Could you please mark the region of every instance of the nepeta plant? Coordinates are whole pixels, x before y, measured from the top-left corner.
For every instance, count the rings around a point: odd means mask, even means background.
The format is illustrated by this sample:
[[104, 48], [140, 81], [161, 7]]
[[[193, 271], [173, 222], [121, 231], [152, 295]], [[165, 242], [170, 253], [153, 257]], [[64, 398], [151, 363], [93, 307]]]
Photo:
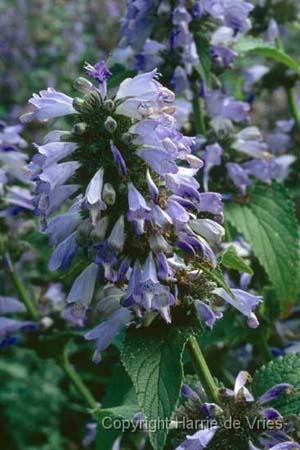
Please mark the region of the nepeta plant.
[[[201, 193], [195, 176], [204, 163], [192, 153], [195, 138], [185, 136], [179, 131], [174, 114], [174, 94], [159, 83], [156, 70], [123, 81], [114, 95], [107, 93], [106, 79], [111, 75], [103, 61], [94, 66], [86, 65], [87, 73], [98, 82], [98, 88], [85, 78], [76, 79], [75, 86], [86, 95], [73, 99], [53, 90], [42, 91], [29, 101], [35, 109], [23, 116], [23, 121], [34, 119], [47, 119], [72, 113], [74, 120], [73, 129], [69, 132], [54, 130], [45, 137], [45, 144], [37, 147], [39, 153], [32, 158], [31, 169], [36, 186], [36, 213], [42, 216], [43, 228], [55, 248], [49, 263], [50, 270], [67, 269], [78, 251], [86, 255], [86, 266], [74, 282], [67, 299], [73, 306], [74, 315], [84, 316], [93, 299], [95, 284], [102, 283], [102, 292], [97, 309], [105, 321], [86, 334], [86, 338], [96, 340], [95, 361], [100, 361], [101, 353], [112, 341], [123, 326], [133, 322], [148, 325], [158, 313], [167, 324], [172, 322], [172, 312], [180, 309], [182, 316], [196, 315], [210, 327], [223, 315], [214, 305], [217, 297], [222, 298], [248, 317], [249, 326], [256, 327], [258, 323], [253, 311], [259, 303], [259, 298], [240, 290], [234, 290], [229, 293], [222, 288], [216, 289], [205, 274], [205, 270], [216, 269], [217, 261], [212, 246], [218, 245], [224, 236], [225, 230], [218, 222], [222, 221], [222, 203], [220, 194], [209, 192]], [[68, 211], [47, 221], [48, 217], [58, 210], [70, 196], [74, 199]]]

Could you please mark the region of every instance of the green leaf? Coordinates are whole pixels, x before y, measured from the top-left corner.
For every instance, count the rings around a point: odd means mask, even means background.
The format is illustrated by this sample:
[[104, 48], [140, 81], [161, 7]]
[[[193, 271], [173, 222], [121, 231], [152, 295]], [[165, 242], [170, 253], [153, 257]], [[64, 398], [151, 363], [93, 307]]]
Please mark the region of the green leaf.
[[206, 36], [199, 32], [194, 34], [195, 42], [199, 59], [199, 63], [195, 67], [201, 78], [208, 88], [211, 84], [211, 62], [210, 45], [209, 41]]
[[[144, 412], [146, 420], [150, 421], [154, 420], [171, 418], [178, 401], [183, 376], [182, 355], [187, 339], [193, 332], [158, 323], [154, 323], [150, 327], [138, 329], [130, 329], [127, 334], [122, 355], [121, 355], [124, 366], [131, 378], [135, 388], [140, 408]], [[154, 449], [159, 450], [163, 448], [166, 441], [168, 430], [161, 427], [154, 432], [150, 432], [150, 440]]]
[[252, 37], [244, 37], [235, 44], [234, 48], [238, 53], [242, 55], [246, 53], [251, 52], [261, 55], [274, 60], [279, 63], [283, 64], [294, 71], [299, 74], [300, 72], [300, 65], [291, 57], [283, 51], [272, 46], [273, 45], [268, 44], [261, 39]]
[[125, 404], [120, 406], [104, 409], [100, 408], [93, 411], [94, 416], [101, 427], [105, 426], [105, 419], [109, 418], [116, 419], [123, 419], [129, 422], [133, 423], [134, 417], [139, 411], [139, 408], [137, 404]]
[[244, 259], [239, 256], [236, 249], [233, 245], [231, 245], [225, 250], [221, 256], [220, 260], [220, 264], [230, 269], [233, 269], [238, 271], [247, 273], [251, 275], [253, 274], [253, 270], [251, 268], [244, 260]]
[[208, 277], [211, 281], [215, 282], [218, 286], [223, 288], [229, 295], [233, 297], [233, 294], [230, 288], [225, 280], [223, 273], [220, 267], [221, 266], [214, 267], [216, 268], [209, 267], [205, 264], [200, 264], [200, 267], [203, 271]]
[[250, 51], [254, 51], [259, 48], [275, 48], [272, 46], [273, 45], [266, 42], [262, 39], [260, 38], [256, 38], [252, 36], [245, 36], [238, 40], [234, 45], [234, 50], [236, 50], [239, 54], [243, 54], [248, 52]]
[[281, 185], [275, 184], [270, 187], [260, 184], [249, 189], [249, 202], [245, 204], [231, 203], [225, 208], [225, 217], [245, 238], [251, 245], [256, 256], [268, 275], [270, 280], [276, 291], [277, 296], [282, 305], [282, 309], [286, 310], [289, 304], [295, 302], [296, 292], [299, 286], [299, 266], [298, 235], [296, 218], [294, 205], [286, 191]]
[[132, 426], [130, 425], [134, 423], [133, 419], [135, 415], [139, 410], [138, 405], [136, 404], [125, 404], [120, 406], [104, 409], [99, 408], [93, 411], [93, 415], [98, 424], [96, 439], [96, 446], [97, 450], [111, 450], [116, 439], [122, 434], [122, 430], [114, 426], [114, 419], [120, 419], [124, 421], [124, 427], [126, 421], [126, 428]]
[[[270, 362], [261, 368], [254, 374], [252, 388], [255, 397], [261, 396], [262, 394], [275, 385], [281, 383], [288, 383], [294, 386], [295, 390], [300, 388], [300, 353], [291, 353], [291, 354], [278, 358]], [[299, 414], [300, 408], [300, 392], [295, 392], [291, 394], [284, 394], [271, 404], [272, 406], [278, 409], [284, 417], [290, 414]]]

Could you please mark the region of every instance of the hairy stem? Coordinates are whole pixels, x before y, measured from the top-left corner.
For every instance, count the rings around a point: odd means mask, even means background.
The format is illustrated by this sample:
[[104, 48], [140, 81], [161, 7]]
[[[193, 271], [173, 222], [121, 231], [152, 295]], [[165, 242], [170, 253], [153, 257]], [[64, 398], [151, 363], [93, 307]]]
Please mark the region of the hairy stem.
[[28, 292], [14, 266], [9, 253], [5, 252], [3, 255], [5, 269], [20, 299], [26, 307], [29, 314], [33, 320], [39, 320], [39, 312], [36, 306], [33, 302]]
[[86, 402], [90, 409], [94, 409], [98, 406], [97, 403], [89, 389], [84, 383], [79, 375], [74, 368], [69, 359], [68, 351], [67, 350], [67, 346], [65, 346], [62, 357], [61, 365], [66, 374], [73, 383], [76, 388], [78, 392]]
[[219, 402], [218, 390], [214, 380], [199, 345], [197, 339], [193, 336], [189, 338], [187, 345], [189, 352], [191, 358], [196, 372], [201, 382], [209, 400], [210, 401], [218, 404]]

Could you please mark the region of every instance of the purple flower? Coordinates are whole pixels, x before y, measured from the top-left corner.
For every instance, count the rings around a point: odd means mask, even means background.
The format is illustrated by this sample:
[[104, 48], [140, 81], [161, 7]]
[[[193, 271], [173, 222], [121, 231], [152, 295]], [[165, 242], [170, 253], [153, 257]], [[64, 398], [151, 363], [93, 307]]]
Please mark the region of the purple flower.
[[161, 65], [163, 58], [161, 54], [166, 48], [165, 45], [154, 40], [148, 39], [145, 41], [142, 51], [135, 55], [137, 69], [143, 71], [150, 71]]
[[75, 303], [76, 307], [78, 306], [82, 307], [84, 313], [91, 302], [94, 292], [95, 285], [98, 272], [98, 267], [96, 264], [92, 263], [76, 278], [68, 295], [67, 299], [67, 303]]
[[240, 191], [243, 194], [245, 194], [247, 186], [251, 185], [251, 182], [247, 173], [243, 168], [242, 166], [236, 163], [227, 163], [226, 166], [228, 173], [228, 175], [234, 184]]
[[287, 383], [282, 383], [274, 386], [262, 395], [258, 400], [260, 404], [264, 405], [264, 404], [276, 399], [283, 393], [289, 393], [293, 392], [293, 386]]
[[210, 328], [214, 328], [215, 322], [223, 317], [223, 314], [219, 312], [215, 313], [209, 305], [199, 300], [196, 300], [195, 303], [197, 313], [200, 319], [204, 321], [205, 325]]
[[206, 211], [217, 215], [222, 213], [223, 207], [222, 197], [221, 194], [212, 192], [207, 192], [205, 193], [201, 193], [199, 196], [199, 201], [197, 205], [198, 212], [202, 212]]
[[200, 450], [205, 449], [214, 436], [216, 432], [218, 429], [218, 427], [211, 427], [213, 428], [197, 431], [194, 435], [188, 436], [187, 435], [187, 439], [180, 444], [176, 449], [177, 450]]
[[230, 304], [248, 318], [248, 326], [252, 328], [256, 328], [259, 324], [257, 319], [253, 311], [257, 308], [261, 301], [261, 298], [257, 296], [241, 290], [239, 289], [231, 289], [233, 297], [222, 288], [215, 288], [214, 293], [218, 296], [222, 298], [228, 303]]
[[52, 88], [48, 88], [47, 90], [43, 90], [38, 93], [40, 94], [33, 94], [33, 97], [29, 101], [30, 104], [34, 106], [34, 111], [21, 115], [21, 121], [26, 123], [34, 120], [38, 120], [42, 121], [47, 120], [54, 118], [76, 113], [76, 111], [73, 107], [73, 99], [70, 97]]
[[21, 312], [26, 312], [26, 309], [24, 305], [18, 300], [12, 297], [0, 296], [0, 315], [7, 314], [13, 314]]
[[257, 158], [264, 158], [268, 156], [267, 152], [268, 148], [264, 141], [262, 136], [258, 128], [252, 126], [246, 128], [241, 131], [235, 136], [235, 140], [233, 148], [240, 152], [252, 157]]
[[111, 248], [118, 252], [121, 252], [124, 246], [125, 238], [125, 226], [124, 217], [123, 215], [119, 217], [119, 218], [115, 224], [108, 238], [108, 243]]
[[1, 317], [0, 318], [0, 336], [6, 336], [16, 332], [28, 329], [37, 329], [37, 325], [33, 322], [29, 321], [23, 321]]
[[151, 72], [139, 75], [133, 78], [129, 78], [123, 81], [120, 86], [116, 95], [116, 100], [122, 100], [120, 104], [117, 108], [117, 113], [139, 119], [151, 114], [155, 111], [161, 111], [164, 106], [172, 103], [175, 99], [174, 94], [169, 90], [161, 85], [157, 80], [157, 69]]
[[[300, 449], [300, 445], [297, 443], [293, 441], [289, 441], [285, 442], [282, 442], [271, 447], [269, 447], [269, 450], [295, 450]], [[260, 450], [259, 448], [252, 444], [252, 442], [249, 442], [249, 450]]]
[[124, 176], [127, 174], [127, 169], [125, 161], [121, 153], [117, 147], [111, 141], [110, 146], [110, 148], [112, 152], [114, 159], [115, 163], [118, 165], [121, 172]]
[[205, 238], [210, 244], [220, 244], [223, 239], [225, 235], [225, 229], [221, 225], [210, 219], [194, 219], [189, 222], [189, 225], [193, 231]]
[[143, 227], [146, 216], [151, 210], [142, 194], [138, 191], [132, 183], [128, 183], [128, 199], [129, 211], [127, 215], [128, 220], [136, 222], [136, 230], [138, 234], [144, 233]]
[[209, 114], [215, 122], [219, 119], [228, 120], [239, 123], [243, 122], [247, 119], [250, 108], [248, 104], [244, 102], [240, 101], [236, 101], [233, 97], [228, 97], [220, 91], [207, 91], [205, 96], [207, 108]]
[[103, 61], [97, 63], [93, 66], [87, 63], [86, 62], [85, 68], [88, 75], [92, 78], [96, 79], [99, 83], [99, 89], [102, 96], [103, 97], [105, 97], [107, 92], [106, 81], [108, 77], [113, 74], [109, 71], [109, 70], [105, 62]]
[[85, 338], [88, 340], [95, 340], [96, 350], [93, 357], [93, 362], [98, 363], [102, 360], [101, 353], [111, 344], [114, 339], [119, 333], [124, 326], [129, 324], [133, 317], [131, 312], [126, 308], [120, 308], [113, 312], [108, 319], [100, 324], [90, 331], [85, 334]]

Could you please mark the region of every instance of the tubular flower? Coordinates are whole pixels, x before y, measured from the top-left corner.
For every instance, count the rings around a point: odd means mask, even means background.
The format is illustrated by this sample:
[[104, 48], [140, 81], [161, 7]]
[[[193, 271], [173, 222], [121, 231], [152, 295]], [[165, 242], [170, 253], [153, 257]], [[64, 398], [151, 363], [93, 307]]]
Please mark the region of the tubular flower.
[[[222, 213], [221, 195], [214, 193], [201, 193], [195, 176], [204, 163], [190, 152], [195, 138], [185, 136], [178, 130], [173, 103], [176, 96], [159, 82], [156, 70], [124, 80], [114, 96], [107, 93], [106, 78], [111, 73], [101, 64], [86, 67], [90, 75], [100, 83], [99, 89], [83, 78], [75, 83], [85, 95], [68, 102], [69, 108], [64, 111], [73, 115], [74, 125], [70, 132], [55, 130], [47, 135], [43, 144], [36, 146], [38, 153], [34, 155], [30, 167], [36, 187], [35, 208], [36, 214], [41, 216], [42, 228], [49, 236], [54, 249], [49, 264], [50, 270], [67, 269], [76, 255], [85, 254], [86, 266], [75, 280], [67, 299], [77, 317], [83, 317], [92, 304], [97, 281], [117, 288], [114, 298], [117, 306], [102, 324], [87, 334], [86, 338], [96, 340], [97, 354], [95, 360], [99, 360], [101, 351], [108, 345], [122, 326], [149, 313], [159, 315], [168, 323], [172, 320], [171, 306], [188, 299], [198, 299], [199, 285], [206, 280], [200, 264], [216, 265], [216, 258], [211, 247], [219, 245], [224, 235], [224, 228], [213, 220]], [[43, 111], [42, 117], [52, 118], [56, 107], [56, 115], [61, 116], [61, 99], [65, 102], [63, 94], [55, 93], [54, 103], [43, 95], [34, 104], [34, 110], [25, 119], [39, 117], [39, 110]], [[200, 318], [212, 326], [214, 318]], [[192, 279], [195, 283], [190, 293], [186, 287], [191, 285]], [[205, 306], [198, 304], [197, 309], [205, 312]], [[212, 296], [213, 287], [209, 287]]]
[[7, 126], [4, 122], [0, 121], [0, 200], [4, 202], [0, 209], [5, 209], [1, 215], [9, 215], [14, 214], [21, 209], [33, 210], [32, 197], [29, 187], [30, 177], [26, 169], [27, 157], [23, 150], [27, 145], [26, 141], [20, 136], [22, 129], [20, 125]]

